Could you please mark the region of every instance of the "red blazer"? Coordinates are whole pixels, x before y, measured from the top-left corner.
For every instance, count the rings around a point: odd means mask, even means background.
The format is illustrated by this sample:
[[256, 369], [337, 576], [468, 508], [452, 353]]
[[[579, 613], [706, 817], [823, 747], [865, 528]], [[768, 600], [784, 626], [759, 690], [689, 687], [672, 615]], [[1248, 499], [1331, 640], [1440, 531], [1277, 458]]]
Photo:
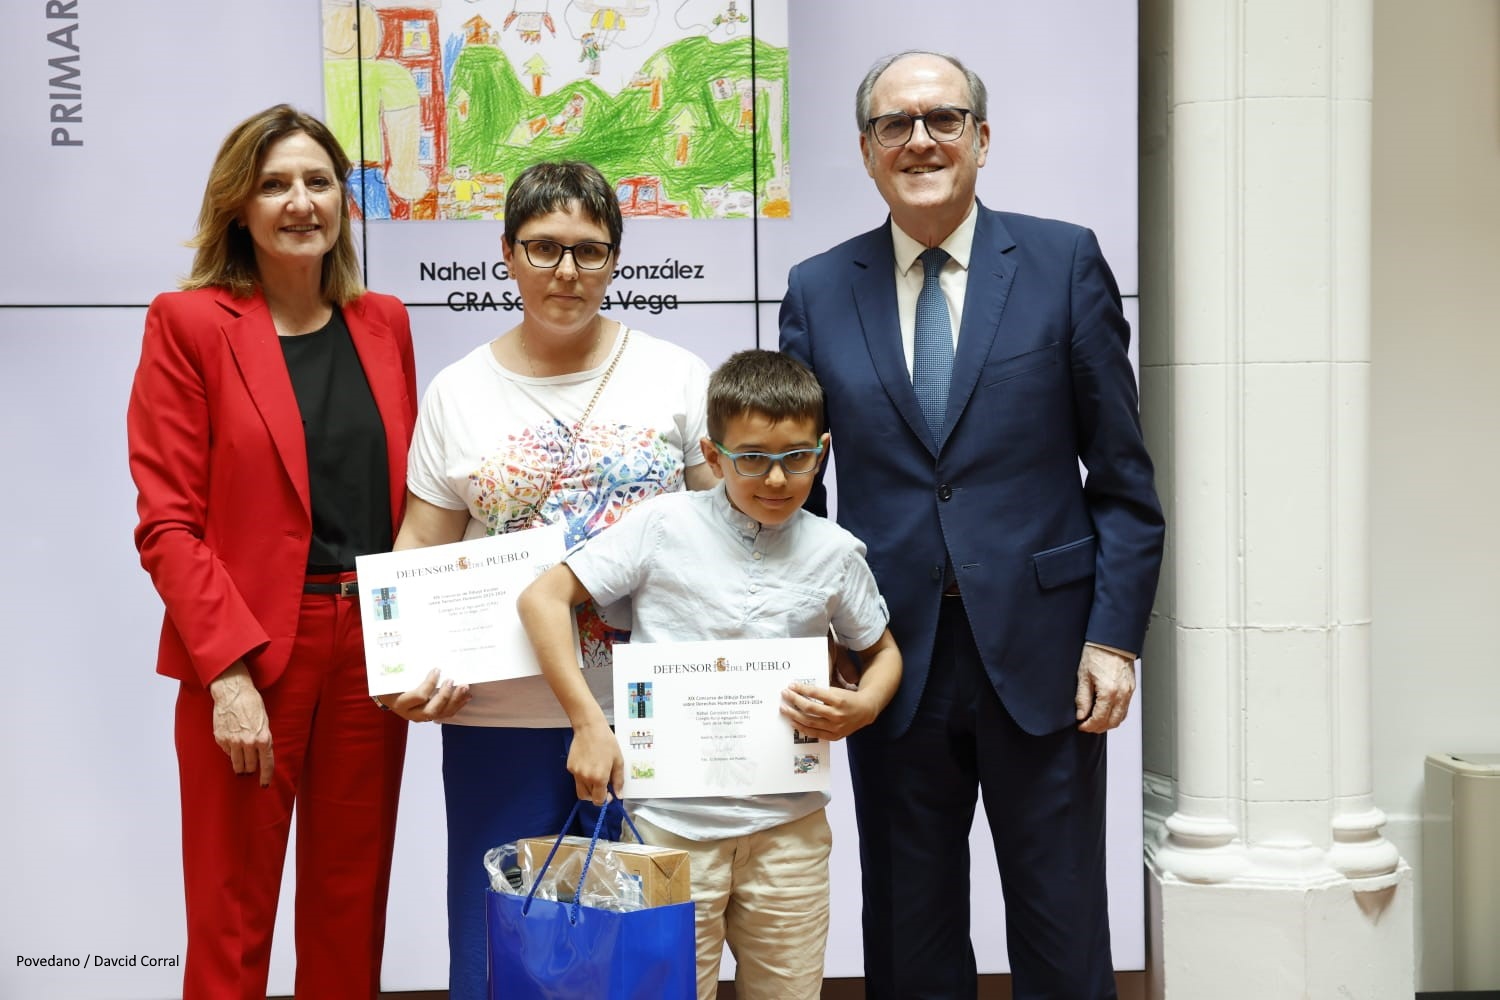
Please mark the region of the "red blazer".
[[[238, 659], [244, 659], [258, 688], [272, 684], [286, 668], [293, 643], [311, 539], [311, 511], [305, 440], [296, 399], [272, 319], [262, 296], [239, 300], [224, 290], [206, 289], [158, 295], [148, 310], [143, 346], [127, 412], [130, 469], [138, 490], [136, 546], [166, 609], [158, 656], [158, 673], [204, 686]], [[406, 308], [394, 297], [368, 292], [342, 310], [386, 432], [393, 535], [404, 509], [406, 462], [417, 406], [413, 349]]]

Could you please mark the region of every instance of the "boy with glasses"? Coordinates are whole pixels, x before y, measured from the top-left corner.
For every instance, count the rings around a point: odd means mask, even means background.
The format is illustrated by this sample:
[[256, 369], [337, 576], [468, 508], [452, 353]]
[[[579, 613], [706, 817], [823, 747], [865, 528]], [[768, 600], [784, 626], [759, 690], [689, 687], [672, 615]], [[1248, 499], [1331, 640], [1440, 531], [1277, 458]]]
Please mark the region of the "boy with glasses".
[[[576, 735], [567, 761], [580, 797], [603, 804], [609, 785], [625, 793], [623, 761], [614, 735], [577, 669], [569, 624], [573, 605], [592, 598], [603, 606], [629, 596], [633, 607], [633, 640], [646, 642], [823, 636], [832, 628], [841, 643], [858, 651], [864, 666], [856, 681], [840, 676], [835, 686], [792, 685], [783, 694], [782, 711], [801, 733], [835, 741], [871, 723], [900, 684], [901, 662], [862, 544], [838, 525], [802, 510], [827, 449], [822, 390], [806, 368], [783, 354], [752, 349], [732, 356], [711, 377], [708, 392], [708, 436], [700, 445], [720, 484], [710, 491], [656, 496], [572, 553], [523, 592], [517, 606], [546, 678], [571, 720]], [[699, 997], [715, 997], [721, 953], [726, 940], [737, 961], [736, 994], [742, 998], [818, 998], [829, 918], [828, 865], [831, 836], [824, 813], [827, 794], [806, 792], [733, 798], [647, 799], [632, 803], [631, 815], [650, 843], [688, 850], [696, 912]]]

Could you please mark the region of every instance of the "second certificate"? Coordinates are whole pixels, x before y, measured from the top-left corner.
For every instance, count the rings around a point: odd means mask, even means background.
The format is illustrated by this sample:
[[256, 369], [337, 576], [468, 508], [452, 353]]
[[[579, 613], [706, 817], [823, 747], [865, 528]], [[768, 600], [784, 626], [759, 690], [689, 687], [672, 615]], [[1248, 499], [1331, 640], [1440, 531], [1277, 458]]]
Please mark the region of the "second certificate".
[[417, 685], [433, 667], [457, 683], [474, 683], [538, 674], [540, 669], [515, 610], [516, 597], [535, 578], [562, 559], [565, 547], [562, 527], [548, 526], [420, 548], [356, 558], [363, 611], [363, 627], [369, 690], [374, 695], [403, 691]]
[[830, 767], [828, 743], [798, 732], [780, 712], [782, 690], [796, 681], [826, 686], [829, 671], [827, 645], [823, 638], [803, 639], [735, 640], [651, 644], [641, 643], [616, 644], [613, 651], [616, 732], [624, 758], [626, 777], [623, 792], [627, 798], [725, 796], [828, 790]]

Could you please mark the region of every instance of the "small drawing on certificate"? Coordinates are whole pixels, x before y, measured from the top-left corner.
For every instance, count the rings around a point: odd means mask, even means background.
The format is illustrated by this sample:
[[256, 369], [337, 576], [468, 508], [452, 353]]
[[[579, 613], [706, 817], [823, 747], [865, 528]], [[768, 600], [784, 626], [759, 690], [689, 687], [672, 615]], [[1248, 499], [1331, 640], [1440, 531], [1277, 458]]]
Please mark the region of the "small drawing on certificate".
[[399, 607], [397, 601], [397, 588], [393, 586], [375, 588], [372, 590], [374, 619], [382, 621], [393, 621], [399, 617]]
[[632, 719], [648, 719], [653, 717], [653, 707], [652, 682], [633, 682], [627, 685], [627, 718]]

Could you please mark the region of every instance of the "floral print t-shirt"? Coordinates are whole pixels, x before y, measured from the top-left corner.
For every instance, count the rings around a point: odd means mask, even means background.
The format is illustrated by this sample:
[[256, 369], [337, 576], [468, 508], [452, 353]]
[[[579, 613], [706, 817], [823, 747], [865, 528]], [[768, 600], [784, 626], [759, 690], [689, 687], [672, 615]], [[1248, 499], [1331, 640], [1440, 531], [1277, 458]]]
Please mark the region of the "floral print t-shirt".
[[[683, 489], [685, 466], [704, 462], [697, 442], [706, 434], [707, 365], [688, 350], [632, 329], [627, 339], [622, 327], [612, 351], [595, 369], [539, 379], [500, 366], [487, 342], [438, 373], [422, 400], [408, 465], [407, 484], [413, 495], [444, 509], [467, 509], [471, 516], [465, 538], [518, 530], [542, 522], [563, 524], [570, 548], [611, 524], [631, 505], [656, 494]], [[542, 677], [538, 676], [472, 685], [472, 701], [450, 721], [457, 724], [524, 727], [565, 727], [570, 723]], [[582, 660], [591, 692], [612, 719], [611, 628], [591, 604], [579, 614]], [[619, 361], [583, 426], [572, 433], [617, 353]], [[628, 616], [609, 614], [617, 622]]]

